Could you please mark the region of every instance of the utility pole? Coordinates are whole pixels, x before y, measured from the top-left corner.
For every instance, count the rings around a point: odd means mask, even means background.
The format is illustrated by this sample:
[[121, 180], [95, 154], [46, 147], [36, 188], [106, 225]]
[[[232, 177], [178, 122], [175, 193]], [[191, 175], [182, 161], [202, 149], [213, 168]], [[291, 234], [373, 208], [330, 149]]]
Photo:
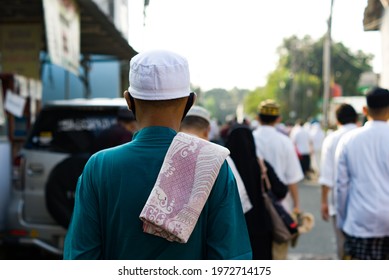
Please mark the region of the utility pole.
[[330, 14], [329, 18], [327, 22], [328, 27], [326, 35], [324, 42], [323, 53], [323, 82], [324, 86], [323, 99], [323, 127], [326, 128], [328, 127], [328, 113], [330, 93], [331, 71], [331, 32], [332, 18], [333, 4], [334, 0], [331, 0]]
[[144, 16], [143, 20], [143, 24], [145, 27], [146, 21], [146, 8], [149, 6], [150, 0], [144, 0], [144, 4], [143, 15]]

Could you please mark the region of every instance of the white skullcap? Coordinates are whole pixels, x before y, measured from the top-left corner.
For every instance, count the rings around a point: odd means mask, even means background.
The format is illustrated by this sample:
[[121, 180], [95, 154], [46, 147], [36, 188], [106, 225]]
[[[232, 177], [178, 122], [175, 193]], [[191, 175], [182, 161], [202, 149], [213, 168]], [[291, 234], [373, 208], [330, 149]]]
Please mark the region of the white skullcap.
[[161, 50], [157, 50], [140, 53], [133, 57], [130, 62], [129, 80], [130, 86], [128, 91], [134, 98], [144, 100], [167, 100], [180, 98], [189, 96], [190, 92], [190, 77], [188, 63], [185, 58], [173, 52]]
[[188, 112], [186, 116], [194, 116], [199, 117], [205, 119], [209, 124], [211, 121], [211, 117], [209, 111], [208, 111], [204, 108], [200, 106], [192, 106], [190, 110]]

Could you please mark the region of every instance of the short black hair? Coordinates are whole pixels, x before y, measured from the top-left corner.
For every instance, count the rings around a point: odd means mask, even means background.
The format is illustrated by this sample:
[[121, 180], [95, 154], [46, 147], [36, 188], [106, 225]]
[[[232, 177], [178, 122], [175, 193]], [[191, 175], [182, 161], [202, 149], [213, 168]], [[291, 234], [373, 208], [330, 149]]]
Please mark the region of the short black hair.
[[339, 123], [343, 125], [345, 124], [352, 123], [356, 123], [356, 122], [358, 118], [357, 112], [355, 111], [354, 107], [349, 104], [345, 103], [341, 103], [337, 108], [335, 114], [336, 112], [336, 117]]
[[191, 116], [185, 116], [181, 123], [181, 128], [193, 128], [199, 130], [204, 130], [209, 128], [210, 124], [206, 119], [198, 116], [194, 116], [190, 115]]
[[378, 109], [382, 108], [387, 107], [389, 106], [389, 91], [384, 88], [376, 87], [372, 89], [366, 94], [366, 100], [368, 108], [373, 109]]
[[275, 122], [279, 116], [277, 115], [278, 116], [270, 115], [258, 114], [258, 116], [261, 122], [265, 123], [266, 124], [271, 124]]

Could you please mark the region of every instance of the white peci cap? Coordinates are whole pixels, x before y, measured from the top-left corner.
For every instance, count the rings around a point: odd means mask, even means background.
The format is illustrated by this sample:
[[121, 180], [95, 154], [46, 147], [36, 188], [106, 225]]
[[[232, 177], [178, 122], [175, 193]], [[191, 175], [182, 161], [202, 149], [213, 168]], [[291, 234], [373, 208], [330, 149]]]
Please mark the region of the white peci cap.
[[167, 100], [180, 98], [189, 96], [190, 92], [190, 77], [188, 63], [185, 58], [173, 52], [162, 50], [157, 50], [153, 51], [149, 51], [138, 54], [132, 58], [130, 62], [129, 81], [130, 85], [128, 89], [129, 92], [134, 98], [144, 100]]
[[190, 110], [188, 112], [186, 116], [194, 116], [199, 117], [204, 119], [210, 123], [211, 121], [211, 116], [209, 112], [204, 108], [200, 106], [192, 106]]

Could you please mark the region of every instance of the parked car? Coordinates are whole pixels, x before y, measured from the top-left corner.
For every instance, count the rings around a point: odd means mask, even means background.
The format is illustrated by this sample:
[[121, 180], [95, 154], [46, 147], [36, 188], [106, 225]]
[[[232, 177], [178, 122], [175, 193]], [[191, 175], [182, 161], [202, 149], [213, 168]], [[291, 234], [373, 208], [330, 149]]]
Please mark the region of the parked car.
[[39, 114], [19, 155], [14, 161], [13, 171], [14, 177], [9, 206], [7, 207], [5, 241], [23, 244], [35, 245], [54, 254], [62, 254], [64, 239], [74, 206], [74, 194], [77, 180], [86, 162], [94, 151], [93, 147], [96, 136], [103, 130], [115, 123], [118, 110], [127, 106], [123, 98], [115, 99], [81, 99], [54, 101], [46, 104]]
[[5, 215], [7, 207], [9, 201], [11, 181], [11, 145], [7, 137], [6, 132], [5, 126], [0, 120], [0, 153], [1, 157], [0, 164], [0, 237], [5, 228]]

